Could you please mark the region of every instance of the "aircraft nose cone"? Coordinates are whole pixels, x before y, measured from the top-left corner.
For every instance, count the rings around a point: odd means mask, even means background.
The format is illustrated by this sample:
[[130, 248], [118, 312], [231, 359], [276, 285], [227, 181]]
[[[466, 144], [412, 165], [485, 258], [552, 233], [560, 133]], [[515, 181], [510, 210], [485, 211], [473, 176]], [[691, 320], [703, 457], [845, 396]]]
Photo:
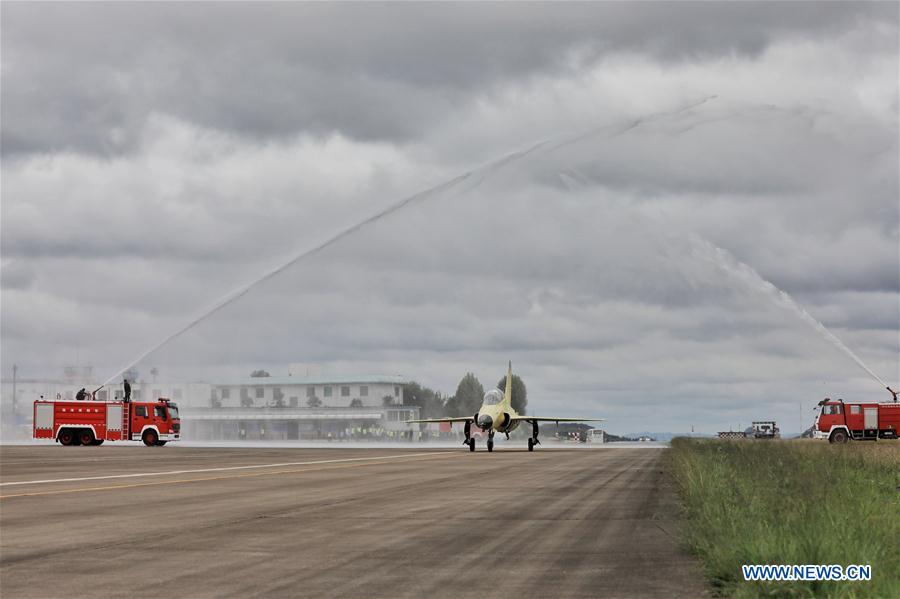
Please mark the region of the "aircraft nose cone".
[[488, 415], [479, 415], [477, 422], [478, 426], [484, 429], [492, 427], [492, 418]]

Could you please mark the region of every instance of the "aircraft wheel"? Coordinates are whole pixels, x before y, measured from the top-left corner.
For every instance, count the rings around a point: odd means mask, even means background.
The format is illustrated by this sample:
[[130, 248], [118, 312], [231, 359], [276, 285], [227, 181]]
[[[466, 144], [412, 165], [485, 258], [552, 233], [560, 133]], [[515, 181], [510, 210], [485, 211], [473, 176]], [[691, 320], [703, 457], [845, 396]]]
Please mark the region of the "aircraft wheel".
[[475, 450], [475, 442], [474, 438], [470, 438], [469, 443], [469, 448], [470, 452], [474, 452]]
[[533, 451], [534, 449], [534, 439], [530, 437], [528, 439], [528, 451]]
[[493, 440], [489, 439], [487, 442], [487, 448], [489, 452], [492, 452], [493, 450], [494, 444]]

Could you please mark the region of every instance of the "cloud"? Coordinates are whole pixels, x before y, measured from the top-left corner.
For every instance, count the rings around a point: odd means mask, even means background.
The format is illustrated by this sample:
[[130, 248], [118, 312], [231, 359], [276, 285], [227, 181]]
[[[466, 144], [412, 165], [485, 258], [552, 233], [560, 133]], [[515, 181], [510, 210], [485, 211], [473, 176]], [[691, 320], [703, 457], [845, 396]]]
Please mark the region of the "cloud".
[[[638, 53], [664, 65], [733, 56], [757, 57], [771, 45], [788, 39], [821, 41], [876, 27], [896, 27], [896, 7], [880, 4], [798, 3], [775, 7], [746, 4], [619, 4], [439, 5], [346, 5], [196, 6], [4, 5], [3, 151], [6, 155], [72, 149], [112, 156], [135, 148], [145, 120], [158, 112], [210, 128], [259, 139], [307, 134], [326, 135], [336, 132], [352, 139], [414, 141], [436, 124], [450, 126], [485, 95], [503, 92], [510, 84], [556, 75], [569, 78], [610, 56]], [[856, 41], [894, 53], [896, 47], [885, 34]]]
[[796, 402], [827, 394], [881, 397], [865, 375], [790, 313], [709, 260], [702, 249], [712, 242], [791, 293], [885, 377], [899, 377], [900, 280], [898, 186], [897, 9], [889, 4], [491, 5], [218, 5], [5, 5], [3, 10], [2, 229], [2, 354], [29, 372], [52, 374], [78, 357], [100, 370], [118, 368], [238, 285], [403, 198], [515, 151], [531, 148], [359, 231], [266, 283], [144, 361], [173, 376], [195, 379], [302, 361], [324, 363], [328, 370], [400, 372], [447, 392], [467, 370], [492, 383], [510, 358], [528, 384], [533, 406], [545, 412], [609, 415], [619, 433], [663, 420], [668, 428], [717, 427], [761, 417], [796, 420]]

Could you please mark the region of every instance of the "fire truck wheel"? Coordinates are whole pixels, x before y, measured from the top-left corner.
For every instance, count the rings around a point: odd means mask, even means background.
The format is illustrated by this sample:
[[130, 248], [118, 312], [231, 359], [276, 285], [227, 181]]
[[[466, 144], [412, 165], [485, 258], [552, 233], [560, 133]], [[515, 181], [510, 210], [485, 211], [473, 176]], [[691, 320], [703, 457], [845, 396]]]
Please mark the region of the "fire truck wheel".
[[142, 439], [145, 445], [149, 447], [150, 446], [155, 446], [159, 440], [157, 433], [153, 430], [147, 430], [143, 435]]
[[58, 440], [62, 446], [72, 446], [75, 440], [75, 436], [72, 430], [68, 429], [64, 429], [59, 432], [58, 436]]
[[157, 441], [156, 446], [160, 446], [161, 447], [166, 445], [167, 441]]
[[849, 440], [847, 435], [844, 430], [835, 430], [832, 434], [829, 440], [832, 443], [845, 443]]
[[81, 445], [88, 446], [92, 445], [95, 439], [92, 431], [88, 430], [83, 430], [79, 432], [78, 439]]

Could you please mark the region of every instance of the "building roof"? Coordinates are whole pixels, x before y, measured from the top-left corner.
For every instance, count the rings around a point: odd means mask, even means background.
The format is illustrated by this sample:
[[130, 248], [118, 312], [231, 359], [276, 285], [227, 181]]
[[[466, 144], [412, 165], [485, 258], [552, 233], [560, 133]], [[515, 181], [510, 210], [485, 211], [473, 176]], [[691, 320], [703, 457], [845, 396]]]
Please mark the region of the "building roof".
[[248, 377], [230, 381], [212, 382], [212, 386], [280, 386], [303, 385], [330, 385], [353, 384], [383, 384], [400, 385], [405, 384], [409, 381], [401, 375], [360, 374], [362, 375], [330, 375], [308, 376], [264, 377]]

